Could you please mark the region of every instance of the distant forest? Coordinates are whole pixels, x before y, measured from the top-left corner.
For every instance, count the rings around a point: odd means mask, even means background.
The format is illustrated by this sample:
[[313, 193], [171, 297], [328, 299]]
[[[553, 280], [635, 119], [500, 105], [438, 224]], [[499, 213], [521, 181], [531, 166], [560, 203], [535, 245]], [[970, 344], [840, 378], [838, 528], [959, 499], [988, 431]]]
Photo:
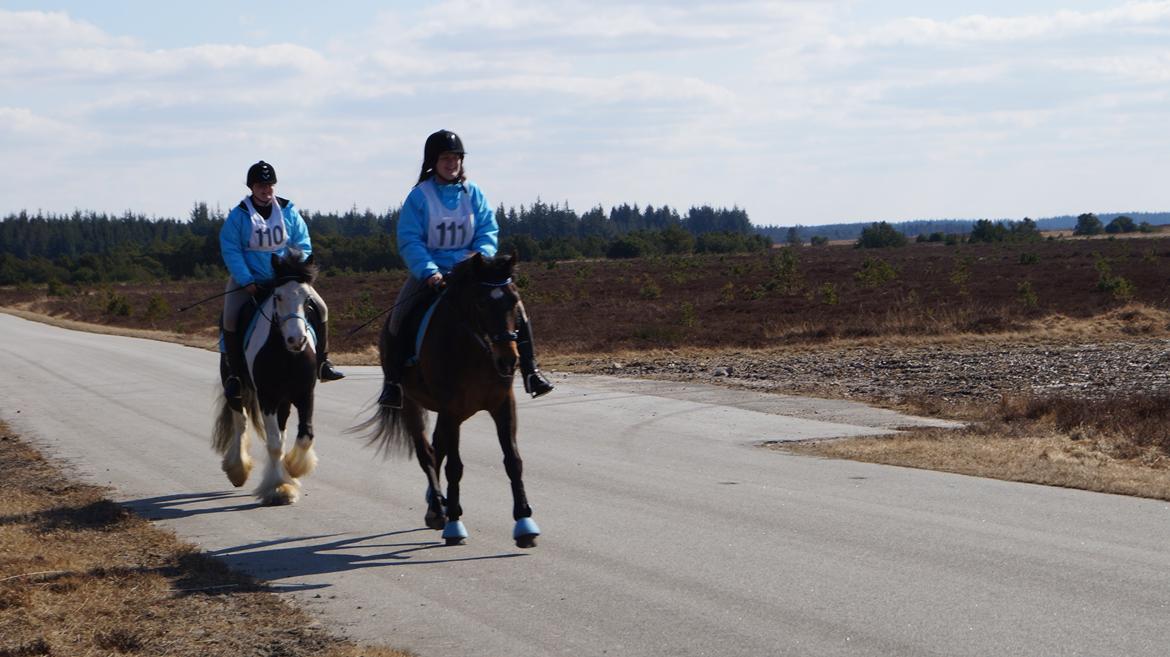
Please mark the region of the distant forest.
[[[779, 226], [773, 225], [758, 227], [758, 233], [767, 236], [777, 243], [786, 243], [792, 228], [796, 228], [796, 235], [804, 242], [811, 242], [814, 237], [830, 240], [857, 240], [870, 222], [857, 223], [843, 223], [815, 226]], [[980, 219], [931, 219], [887, 223], [897, 231], [911, 237], [940, 233], [951, 235], [968, 234]], [[1170, 212], [1129, 212], [1125, 213], [1100, 213], [1095, 215], [1105, 224], [1120, 216], [1128, 216], [1136, 222], [1145, 222], [1151, 225], [1170, 224]], [[1078, 216], [1064, 215], [1034, 220], [1039, 231], [1071, 230], [1077, 226]], [[1006, 219], [996, 219], [992, 222], [1012, 222], [1018, 220]]]
[[[0, 219], [0, 285], [27, 283], [87, 283], [219, 277], [224, 274], [217, 236], [226, 216], [222, 211], [210, 209], [206, 203], [195, 203], [187, 219], [152, 218], [127, 212], [120, 216], [78, 211], [68, 215], [16, 213]], [[564, 260], [584, 258], [627, 258], [655, 255], [760, 251], [771, 247], [771, 239], [756, 232], [746, 212], [738, 208], [691, 207], [684, 216], [672, 208], [622, 204], [605, 211], [600, 205], [580, 215], [568, 207], [537, 201], [529, 206], [496, 209], [503, 253], [515, 249], [522, 260]], [[353, 209], [344, 213], [302, 212], [312, 235], [315, 258], [325, 270], [367, 272], [403, 268], [395, 243], [399, 208], [380, 213]]]
[[[1091, 218], [1093, 231], [1135, 230], [1170, 223], [1170, 213], [1111, 213], [1053, 217], [1036, 220], [931, 220], [838, 224], [819, 226], [753, 226], [745, 210], [734, 208], [691, 207], [684, 216], [672, 208], [623, 204], [606, 210], [599, 205], [580, 215], [569, 207], [537, 201], [529, 206], [496, 209], [503, 253], [514, 249], [523, 261], [550, 261], [589, 258], [628, 258], [661, 255], [754, 252], [795, 240], [819, 245], [831, 240], [855, 240], [860, 247], [898, 245], [916, 237], [918, 241], [987, 241], [1036, 238], [1039, 230], [1082, 230], [1079, 220]], [[218, 235], [226, 214], [203, 203], [195, 203], [186, 219], [148, 217], [128, 212], [120, 216], [78, 211], [68, 215], [16, 213], [0, 219], [0, 285], [27, 283], [79, 284], [220, 277], [225, 273], [220, 257]], [[343, 213], [301, 211], [310, 228], [316, 258], [326, 272], [382, 272], [403, 267], [395, 242], [399, 208], [380, 213], [355, 208]], [[1112, 221], [1120, 216], [1127, 226]]]

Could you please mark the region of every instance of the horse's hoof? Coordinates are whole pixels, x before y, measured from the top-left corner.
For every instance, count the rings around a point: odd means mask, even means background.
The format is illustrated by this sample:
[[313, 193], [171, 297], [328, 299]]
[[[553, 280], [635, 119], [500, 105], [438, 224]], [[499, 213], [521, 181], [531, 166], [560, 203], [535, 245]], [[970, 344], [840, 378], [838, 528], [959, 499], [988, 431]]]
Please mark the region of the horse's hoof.
[[249, 471], [242, 469], [225, 469], [225, 473], [233, 486], [238, 488], [244, 485], [248, 479]]
[[445, 539], [446, 545], [463, 545], [465, 540], [468, 536], [467, 530], [462, 522], [458, 520], [448, 520], [444, 528], [442, 536]]
[[513, 533], [513, 537], [517, 547], [524, 548], [530, 548], [536, 546], [536, 537], [540, 535], [540, 530], [537, 524], [529, 516], [516, 521]]
[[428, 512], [425, 517], [425, 524], [429, 529], [438, 530], [442, 530], [446, 527], [447, 519], [445, 515], [435, 514]]
[[242, 487], [248, 478], [251, 470], [251, 462], [247, 460], [237, 460], [229, 462], [229, 459], [225, 458], [222, 463], [222, 469], [234, 487]]
[[299, 495], [296, 487], [289, 484], [281, 484], [268, 494], [263, 497], [262, 503], [269, 506], [281, 506], [294, 504], [298, 501]]

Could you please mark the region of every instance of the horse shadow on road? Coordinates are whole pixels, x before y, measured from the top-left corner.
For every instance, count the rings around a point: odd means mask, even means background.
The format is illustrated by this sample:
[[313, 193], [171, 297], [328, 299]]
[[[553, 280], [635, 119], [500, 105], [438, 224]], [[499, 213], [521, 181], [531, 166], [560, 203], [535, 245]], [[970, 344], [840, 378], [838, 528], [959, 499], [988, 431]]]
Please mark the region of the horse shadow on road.
[[[124, 506], [145, 519], [154, 521], [186, 518], [206, 514], [241, 511], [262, 506], [252, 495], [230, 491], [210, 491], [167, 495], [120, 502]], [[235, 500], [246, 500], [246, 502], [231, 504], [223, 504]]]
[[350, 571], [359, 569], [464, 562], [521, 557], [523, 553], [478, 554], [471, 556], [444, 556], [462, 548], [449, 548], [441, 541], [409, 540], [435, 534], [433, 530], [422, 527], [413, 529], [339, 538], [337, 534], [282, 538], [211, 551], [207, 553], [233, 568], [266, 580], [271, 589], [284, 592], [328, 588], [328, 584], [281, 584], [272, 581]]

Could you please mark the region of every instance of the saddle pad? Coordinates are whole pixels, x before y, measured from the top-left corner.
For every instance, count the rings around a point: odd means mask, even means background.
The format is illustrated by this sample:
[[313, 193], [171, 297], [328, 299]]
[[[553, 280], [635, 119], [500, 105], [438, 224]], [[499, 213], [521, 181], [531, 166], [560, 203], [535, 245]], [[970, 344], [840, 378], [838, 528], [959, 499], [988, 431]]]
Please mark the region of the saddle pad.
[[440, 293], [429, 306], [423, 315], [418, 327], [416, 335], [414, 352], [405, 361], [405, 366], [412, 366], [417, 364], [423, 343], [429, 323], [434, 311], [442, 297]]

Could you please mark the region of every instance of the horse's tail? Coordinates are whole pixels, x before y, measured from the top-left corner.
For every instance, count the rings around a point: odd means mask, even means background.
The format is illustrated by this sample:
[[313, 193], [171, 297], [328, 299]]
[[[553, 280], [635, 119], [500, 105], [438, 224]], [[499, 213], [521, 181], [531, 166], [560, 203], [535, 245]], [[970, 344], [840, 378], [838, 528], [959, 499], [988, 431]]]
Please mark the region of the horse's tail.
[[212, 446], [216, 453], [222, 454], [226, 452], [233, 437], [233, 411], [222, 394], [218, 394], [216, 405], [217, 412], [212, 434]]
[[[403, 409], [393, 409], [378, 405], [375, 410], [374, 415], [362, 423], [351, 428], [347, 432], [360, 434], [365, 438], [368, 446], [376, 446], [378, 453], [387, 456], [395, 455], [412, 456], [414, 452], [414, 446], [413, 439], [406, 427], [403, 417]], [[424, 425], [425, 436], [425, 414], [417, 410]], [[406, 406], [412, 403], [406, 401]]]
[[[234, 437], [234, 411], [222, 394], [217, 394], [216, 406], [217, 410], [212, 436], [212, 447], [219, 454], [225, 453]], [[257, 434], [263, 436], [264, 432], [255, 390], [249, 386], [243, 386], [242, 393], [242, 406], [247, 412], [246, 414]]]
[[[364, 422], [348, 429], [347, 433], [361, 434], [366, 438], [368, 446], [373, 445], [377, 447], [378, 453], [387, 456], [394, 454], [410, 456], [414, 453], [413, 440], [405, 425], [404, 411], [410, 408], [409, 412], [418, 413], [418, 422], [422, 424], [424, 435], [426, 430], [426, 414], [412, 402], [404, 399], [404, 409], [394, 409], [376, 405], [374, 415]], [[391, 341], [390, 326], [394, 316], [390, 314], [384, 321], [380, 331], [378, 348], [380, 365], [385, 376], [390, 377], [389, 358], [395, 357], [396, 351]]]

